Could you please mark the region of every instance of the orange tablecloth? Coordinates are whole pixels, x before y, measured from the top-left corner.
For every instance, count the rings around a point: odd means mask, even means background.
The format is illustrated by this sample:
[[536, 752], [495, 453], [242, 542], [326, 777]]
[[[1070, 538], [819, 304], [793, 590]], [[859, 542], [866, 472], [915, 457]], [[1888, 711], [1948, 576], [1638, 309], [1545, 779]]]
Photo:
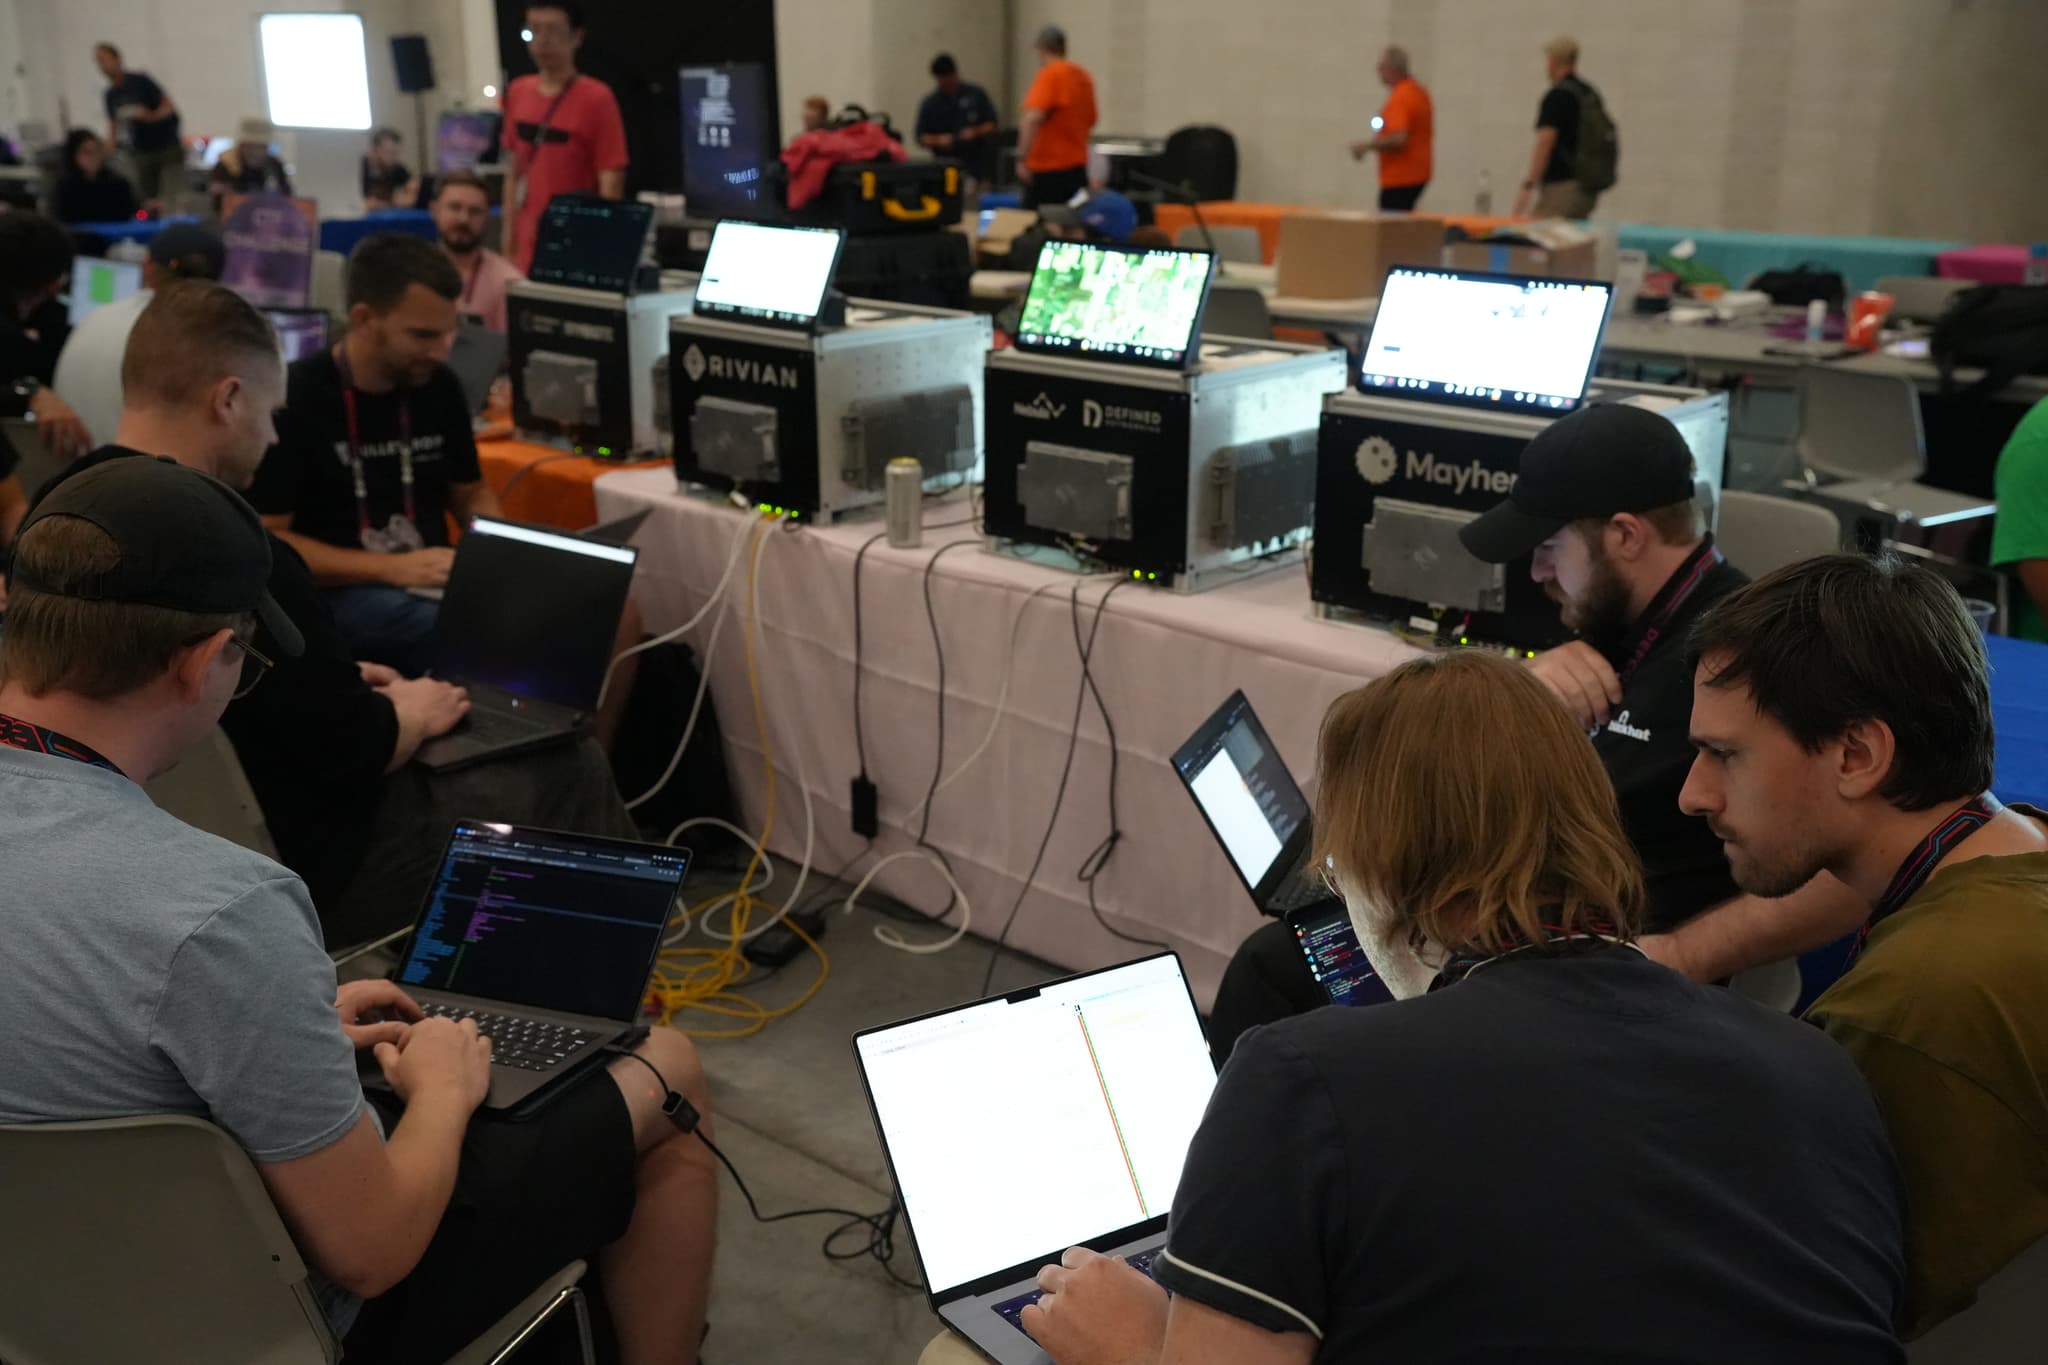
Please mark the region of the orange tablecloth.
[[574, 530], [585, 529], [598, 521], [593, 485], [600, 476], [620, 469], [649, 467], [662, 461], [628, 464], [570, 455], [557, 449], [511, 439], [478, 442], [478, 451], [483, 474], [489, 485], [500, 493], [507, 517]]
[[[1329, 212], [1328, 206], [1267, 204], [1237, 201], [1204, 202], [1200, 207], [1204, 220], [1211, 226], [1239, 226], [1256, 228], [1261, 235], [1264, 262], [1273, 263], [1277, 252], [1281, 219], [1295, 214]], [[1193, 210], [1186, 205], [1163, 203], [1155, 207], [1155, 225], [1171, 238], [1177, 238], [1180, 229], [1195, 224]], [[1450, 214], [1441, 214], [1425, 208], [1422, 212], [1475, 235], [1517, 220], [1509, 217]]]

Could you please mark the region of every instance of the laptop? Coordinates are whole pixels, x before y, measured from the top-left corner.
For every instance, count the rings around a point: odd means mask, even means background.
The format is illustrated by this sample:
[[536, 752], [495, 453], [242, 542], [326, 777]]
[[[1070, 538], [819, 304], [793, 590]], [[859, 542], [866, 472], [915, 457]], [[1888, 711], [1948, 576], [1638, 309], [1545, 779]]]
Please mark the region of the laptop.
[[1042, 246], [1017, 327], [1015, 345], [1020, 351], [1177, 370], [1187, 368], [1199, 353], [1196, 342], [1214, 270], [1214, 257], [1206, 251], [1125, 246], [1051, 239]]
[[1313, 830], [1308, 803], [1242, 691], [1235, 692], [1172, 756], [1171, 763], [1261, 913], [1278, 919], [1294, 909], [1333, 898], [1329, 887], [1306, 866]]
[[142, 288], [142, 266], [137, 263], [87, 257], [74, 260], [68, 297], [69, 325], [74, 328], [100, 307], [132, 296]]
[[1602, 282], [1431, 268], [1394, 267], [1387, 275], [1360, 369], [1361, 391], [1434, 403], [1554, 417], [1581, 407], [1608, 318], [1613, 285]]
[[838, 228], [786, 227], [728, 219], [717, 223], [691, 306], [695, 315], [804, 331], [814, 330], [825, 307], [846, 235]]
[[431, 770], [446, 771], [576, 738], [596, 707], [639, 554], [635, 547], [598, 542], [547, 528], [479, 517], [461, 540], [439, 610], [432, 649], [433, 675], [467, 688], [472, 711], [455, 730], [423, 744], [413, 761]]
[[653, 508], [642, 508], [623, 517], [599, 523], [577, 533], [583, 539], [600, 544], [619, 546], [627, 545], [650, 516]]
[[1186, 1153], [1214, 1088], [1214, 1067], [1178, 956], [1166, 952], [855, 1034], [853, 1047], [879, 1136], [910, 1228], [934, 1313], [998, 1365], [1043, 1365], [1047, 1358], [1019, 1326], [1022, 1309], [1037, 1300], [1036, 1274], [1074, 1244], [1125, 1257], [1146, 1270], [1164, 1247], [1168, 1217]]
[[1327, 899], [1291, 912], [1285, 920], [1303, 954], [1313, 979], [1322, 987], [1332, 1004], [1345, 1007], [1387, 1003], [1393, 999], [1360, 945], [1348, 908], [1341, 900]]
[[533, 258], [526, 275], [531, 281], [623, 295], [632, 293], [639, 267], [653, 230], [653, 205], [634, 200], [609, 200], [596, 195], [564, 194], [550, 200], [536, 229]]
[[541, 1094], [599, 1061], [601, 1051], [637, 1027], [645, 993], [691, 858], [684, 849], [465, 820], [455, 827], [394, 978], [430, 1016], [473, 1018], [494, 1043], [487, 1108], [500, 1110], [536, 1105]]
[[330, 318], [325, 310], [313, 308], [298, 309], [270, 308], [261, 310], [277, 331], [285, 360], [288, 365], [322, 352], [328, 347]]

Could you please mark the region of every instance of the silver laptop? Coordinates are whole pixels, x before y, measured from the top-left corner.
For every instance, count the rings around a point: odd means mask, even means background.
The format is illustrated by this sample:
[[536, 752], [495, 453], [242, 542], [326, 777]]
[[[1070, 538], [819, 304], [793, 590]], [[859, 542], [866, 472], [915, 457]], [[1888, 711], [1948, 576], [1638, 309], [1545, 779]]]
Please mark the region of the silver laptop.
[[852, 1040], [874, 1118], [912, 1232], [933, 1311], [998, 1365], [1042, 1365], [1048, 1359], [1020, 1327], [1021, 1311], [1037, 1300], [1036, 1275], [1074, 1244], [1125, 1257], [1146, 1271], [1164, 1247], [1168, 1216], [1186, 1153], [1215, 1085], [1215, 1068], [1178, 957], [1169, 952], [862, 1032]]
[[456, 825], [394, 978], [431, 1015], [473, 1019], [494, 1042], [488, 1109], [531, 1107], [549, 1089], [600, 1061], [602, 1051], [637, 1026], [645, 992], [691, 859], [685, 849], [472, 821]]

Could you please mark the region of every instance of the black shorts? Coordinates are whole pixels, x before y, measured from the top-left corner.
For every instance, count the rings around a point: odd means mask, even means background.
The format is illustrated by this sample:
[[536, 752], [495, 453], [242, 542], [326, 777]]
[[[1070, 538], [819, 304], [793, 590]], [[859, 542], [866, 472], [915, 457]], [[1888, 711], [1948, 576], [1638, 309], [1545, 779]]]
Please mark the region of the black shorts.
[[1378, 207], [1385, 212], [1406, 212], [1414, 209], [1420, 197], [1427, 187], [1426, 183], [1417, 185], [1396, 187], [1381, 187]]
[[1036, 172], [1031, 183], [1024, 187], [1023, 204], [1025, 208], [1036, 208], [1047, 204], [1064, 205], [1076, 194], [1088, 187], [1088, 168], [1084, 165], [1071, 168]]
[[[440, 1365], [565, 1265], [578, 1258], [591, 1262], [586, 1282], [602, 1359], [617, 1357], [596, 1284], [595, 1253], [624, 1234], [634, 1208], [637, 1155], [630, 1112], [608, 1070], [599, 1067], [526, 1122], [513, 1122], [481, 1114], [468, 1126], [452, 1200], [420, 1264], [391, 1291], [366, 1303], [344, 1342], [349, 1359], [387, 1365]], [[567, 1355], [521, 1353], [521, 1360], [575, 1359], [572, 1316], [565, 1312], [546, 1339], [568, 1345]], [[370, 1096], [389, 1132], [403, 1113], [395, 1096], [374, 1091]]]

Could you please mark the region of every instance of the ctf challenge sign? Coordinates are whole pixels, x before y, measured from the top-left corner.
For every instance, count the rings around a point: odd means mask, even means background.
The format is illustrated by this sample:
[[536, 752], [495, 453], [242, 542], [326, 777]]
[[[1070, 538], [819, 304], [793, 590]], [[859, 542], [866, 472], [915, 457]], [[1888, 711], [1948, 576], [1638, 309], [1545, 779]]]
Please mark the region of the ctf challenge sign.
[[228, 197], [223, 204], [224, 271], [221, 282], [260, 308], [305, 308], [309, 305], [314, 254], [317, 240], [317, 206], [313, 200], [265, 193]]

